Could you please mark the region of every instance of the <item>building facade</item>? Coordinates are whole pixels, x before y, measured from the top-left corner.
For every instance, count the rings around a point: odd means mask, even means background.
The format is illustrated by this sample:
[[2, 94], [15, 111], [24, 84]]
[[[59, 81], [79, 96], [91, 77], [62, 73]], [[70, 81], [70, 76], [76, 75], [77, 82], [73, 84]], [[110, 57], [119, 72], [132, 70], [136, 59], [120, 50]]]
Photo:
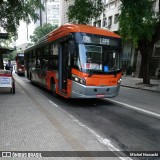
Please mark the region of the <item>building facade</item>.
[[73, 0], [67, 0], [69, 1], [63, 0], [61, 0], [61, 23], [62, 25], [66, 23], [69, 23], [68, 16], [67, 15], [68, 9], [71, 4], [73, 4]]

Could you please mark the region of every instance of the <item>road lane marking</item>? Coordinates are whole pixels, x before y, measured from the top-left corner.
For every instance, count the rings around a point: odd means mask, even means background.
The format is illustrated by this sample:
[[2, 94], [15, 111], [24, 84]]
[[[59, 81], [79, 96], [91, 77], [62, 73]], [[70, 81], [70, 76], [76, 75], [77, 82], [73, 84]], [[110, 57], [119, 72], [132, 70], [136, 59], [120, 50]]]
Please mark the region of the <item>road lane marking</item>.
[[[58, 108], [59, 106], [55, 103], [53, 101], [49, 100], [49, 102], [53, 105]], [[46, 97], [45, 96], [45, 98], [46, 98]]]
[[[56, 107], [60, 110], [62, 111], [70, 117], [71, 117], [73, 121], [77, 123], [79, 126], [84, 128], [89, 132], [95, 137], [96, 137], [97, 140], [102, 144], [108, 147], [109, 150], [114, 152], [115, 151], [120, 151], [119, 149], [112, 144], [111, 140], [107, 139], [102, 137], [93, 130], [89, 128], [89, 127], [85, 125], [69, 113], [63, 109], [58, 105], [52, 101], [50, 99], [49, 101], [52, 105]], [[133, 160], [129, 157], [117, 157], [120, 158], [122, 160]]]
[[123, 107], [131, 109], [140, 113], [144, 113], [143, 114], [145, 113], [146, 114], [154, 117], [160, 119], [160, 114], [158, 114], [154, 112], [150, 111], [140, 108], [130, 105], [125, 103], [110, 99], [106, 98], [104, 99], [115, 104], [117, 104], [123, 106]]

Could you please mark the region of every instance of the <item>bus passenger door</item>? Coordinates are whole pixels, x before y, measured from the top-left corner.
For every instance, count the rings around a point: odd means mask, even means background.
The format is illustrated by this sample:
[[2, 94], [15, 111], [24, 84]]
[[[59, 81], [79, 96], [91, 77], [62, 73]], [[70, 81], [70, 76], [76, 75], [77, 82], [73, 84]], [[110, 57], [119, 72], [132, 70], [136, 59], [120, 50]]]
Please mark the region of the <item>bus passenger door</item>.
[[65, 94], [67, 94], [67, 86], [68, 70], [68, 66], [69, 68], [68, 63], [68, 55], [69, 57], [68, 52], [68, 43], [61, 43], [59, 49], [59, 91]]

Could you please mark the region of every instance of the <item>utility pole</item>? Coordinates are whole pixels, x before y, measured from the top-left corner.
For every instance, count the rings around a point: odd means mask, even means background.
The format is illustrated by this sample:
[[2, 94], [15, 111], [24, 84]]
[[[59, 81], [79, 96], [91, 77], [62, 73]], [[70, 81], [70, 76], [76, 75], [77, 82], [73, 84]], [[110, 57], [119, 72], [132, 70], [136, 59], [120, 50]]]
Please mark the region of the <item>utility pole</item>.
[[[40, 25], [42, 28], [42, 9], [40, 7]], [[40, 2], [41, 4], [41, 0], [40, 0]]]

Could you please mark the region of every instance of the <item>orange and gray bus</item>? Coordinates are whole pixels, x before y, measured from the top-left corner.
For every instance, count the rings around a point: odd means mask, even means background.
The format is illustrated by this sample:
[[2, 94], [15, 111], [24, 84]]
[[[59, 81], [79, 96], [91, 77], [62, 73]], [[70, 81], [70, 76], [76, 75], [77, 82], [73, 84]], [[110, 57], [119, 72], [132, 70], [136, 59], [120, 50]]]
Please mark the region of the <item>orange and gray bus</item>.
[[87, 25], [73, 24], [65, 24], [45, 36], [35, 45], [29, 48], [24, 51], [25, 67], [25, 74], [30, 81], [38, 84], [52, 91], [54, 95], [60, 95], [66, 98], [97, 98], [114, 97], [118, 95], [120, 86], [122, 72], [121, 71], [121, 66], [120, 62], [121, 54], [121, 39], [119, 35], [110, 31], [92, 26]]

